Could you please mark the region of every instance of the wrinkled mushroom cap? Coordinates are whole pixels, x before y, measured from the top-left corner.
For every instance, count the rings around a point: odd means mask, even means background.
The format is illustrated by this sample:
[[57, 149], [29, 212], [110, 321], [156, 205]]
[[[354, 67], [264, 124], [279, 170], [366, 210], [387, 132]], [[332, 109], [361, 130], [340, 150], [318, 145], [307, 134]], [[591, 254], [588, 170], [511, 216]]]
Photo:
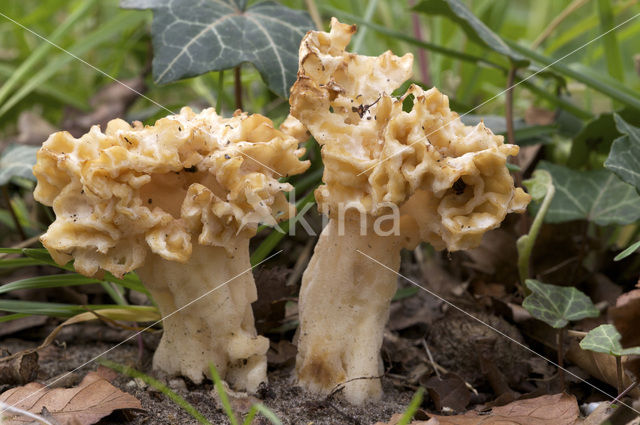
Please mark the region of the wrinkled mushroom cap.
[[309, 164], [298, 159], [304, 154], [296, 139], [274, 128], [267, 117], [237, 112], [232, 118], [222, 118], [211, 108], [196, 114], [186, 106], [179, 114], [160, 119], [151, 127], [137, 122], [132, 126], [120, 119], [109, 121], [104, 134], [97, 125], [77, 140], [65, 131], [50, 136], [38, 153], [34, 173], [38, 181], [34, 194], [37, 201], [54, 207], [56, 219], [41, 240], [57, 262], [64, 263], [75, 257], [75, 269], [86, 275], [94, 275], [100, 268], [119, 276], [142, 265], [149, 251], [171, 261], [186, 262], [190, 256], [193, 243], [223, 247], [233, 237], [254, 235], [259, 222], [274, 223], [295, 213], [282, 192], [292, 190], [292, 185], [278, 182], [278, 178], [303, 172]]
[[[503, 143], [503, 136], [495, 135], [481, 123], [476, 126], [465, 126], [456, 113], [450, 110], [447, 97], [435, 88], [425, 91], [413, 84], [401, 98], [395, 98], [390, 95], [410, 77], [413, 59], [409, 53], [399, 58], [388, 51], [377, 57], [367, 57], [344, 51], [356, 27], [342, 24], [333, 18], [330, 33], [312, 31], [306, 35], [301, 44], [298, 78], [292, 89], [290, 99], [292, 115], [302, 122], [321, 145], [324, 164], [323, 185], [316, 190], [316, 198], [320, 211], [335, 218], [340, 210], [358, 210], [372, 216], [388, 214], [393, 206], [401, 207], [403, 230], [408, 239], [407, 247], [425, 240], [438, 249], [456, 250], [469, 248], [478, 244], [483, 233], [498, 226], [508, 212], [523, 212], [530, 198], [521, 188], [514, 188], [513, 181], [505, 165], [507, 156], [517, 154], [519, 147]], [[403, 103], [411, 95], [414, 104], [409, 112], [403, 111]]]

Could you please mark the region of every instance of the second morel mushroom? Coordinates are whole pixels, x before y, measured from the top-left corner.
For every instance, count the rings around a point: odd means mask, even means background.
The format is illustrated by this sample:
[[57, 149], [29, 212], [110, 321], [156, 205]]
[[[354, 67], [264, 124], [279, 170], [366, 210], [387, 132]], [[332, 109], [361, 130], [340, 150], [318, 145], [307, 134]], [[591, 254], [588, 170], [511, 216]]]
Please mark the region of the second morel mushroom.
[[[163, 317], [164, 332], [153, 360], [153, 367], [170, 374], [182, 374], [198, 384], [208, 372], [212, 361], [220, 373], [235, 389], [255, 391], [260, 383], [266, 381], [266, 354], [269, 340], [256, 334], [251, 304], [258, 298], [249, 260], [249, 240], [260, 222], [271, 223], [290, 217], [293, 212], [283, 193], [292, 189], [291, 185], [279, 182], [277, 178], [305, 171], [309, 164], [299, 160], [303, 153], [296, 139], [274, 128], [270, 120], [262, 116], [238, 113], [226, 120], [209, 108], [196, 115], [190, 108], [183, 108], [180, 114], [161, 119], [153, 126], [131, 125], [120, 119], [110, 121], [104, 133], [96, 126], [78, 140], [65, 132], [54, 133], [42, 146], [34, 172], [38, 180], [34, 198], [55, 210], [56, 220], [40, 240], [60, 265], [74, 258], [77, 271], [89, 277], [104, 269], [119, 277], [135, 269], [157, 304]], [[207, 297], [182, 308], [208, 292]]]
[[[482, 124], [466, 127], [449, 107], [447, 97], [434, 88], [425, 91], [414, 85], [399, 99], [390, 94], [411, 76], [412, 55], [399, 57], [387, 52], [378, 57], [361, 56], [344, 51], [356, 27], [339, 23], [334, 17], [330, 33], [312, 31], [301, 42], [298, 77], [290, 96], [291, 114], [299, 119], [322, 146], [324, 167], [323, 184], [315, 192], [319, 210], [329, 218], [302, 279], [299, 307], [298, 355], [296, 362], [297, 379], [302, 386], [314, 392], [326, 394], [343, 386], [345, 398], [355, 404], [377, 400], [381, 395], [380, 376], [383, 372], [380, 351], [391, 299], [396, 292], [401, 249], [414, 247], [421, 241], [427, 241], [437, 249], [460, 250], [477, 246], [485, 232], [498, 226], [509, 212], [523, 212], [530, 197], [516, 187], [505, 165], [507, 156], [517, 154], [518, 146], [506, 144]], [[413, 100], [408, 112], [403, 111], [403, 102]]]

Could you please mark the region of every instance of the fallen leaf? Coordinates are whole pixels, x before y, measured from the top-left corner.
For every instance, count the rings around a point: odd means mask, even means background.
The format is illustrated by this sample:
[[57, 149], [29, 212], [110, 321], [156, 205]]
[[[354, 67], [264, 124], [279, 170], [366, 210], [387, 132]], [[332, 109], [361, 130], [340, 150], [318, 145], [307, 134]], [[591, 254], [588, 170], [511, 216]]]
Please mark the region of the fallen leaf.
[[615, 307], [609, 309], [609, 316], [621, 336], [620, 344], [625, 348], [629, 347], [640, 346], [640, 329], [637, 325], [640, 321], [640, 289], [636, 289], [621, 295], [618, 299]]
[[531, 399], [519, 400], [503, 406], [496, 407], [487, 412], [480, 412], [474, 411], [468, 412], [463, 415], [448, 416], [432, 415], [428, 422], [413, 422], [412, 425], [479, 425], [504, 425], [508, 424], [519, 425], [574, 425], [579, 418], [579, 410], [576, 399], [573, 395], [563, 394], [547, 395]]
[[445, 408], [449, 408], [455, 411], [464, 411], [471, 398], [471, 393], [467, 388], [465, 383], [458, 375], [451, 373], [440, 376], [433, 376], [424, 382], [424, 386], [427, 390], [434, 403], [437, 410], [441, 411]]
[[32, 381], [37, 377], [39, 367], [38, 362], [38, 353], [34, 352], [26, 352], [28, 353], [23, 353], [6, 362], [0, 362], [0, 384], [22, 385]]
[[[34, 382], [21, 387], [10, 389], [0, 395], [0, 401], [35, 414], [41, 414], [45, 408], [60, 425], [71, 425], [77, 423], [84, 425], [94, 424], [104, 417], [119, 409], [142, 409], [141, 403], [135, 397], [116, 388], [95, 372], [89, 372], [77, 387], [66, 389], [62, 388], [50, 389], [39, 383]], [[33, 421], [23, 416], [10, 414], [5, 416], [3, 425], [23, 425]]]

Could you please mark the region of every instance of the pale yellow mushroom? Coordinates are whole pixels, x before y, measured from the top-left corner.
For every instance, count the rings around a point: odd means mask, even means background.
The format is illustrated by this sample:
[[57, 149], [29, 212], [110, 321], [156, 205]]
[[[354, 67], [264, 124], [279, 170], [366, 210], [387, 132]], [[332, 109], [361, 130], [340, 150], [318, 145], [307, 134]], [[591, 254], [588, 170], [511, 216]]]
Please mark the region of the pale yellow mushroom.
[[[164, 332], [153, 360], [153, 367], [170, 374], [182, 374], [198, 384], [208, 372], [212, 361], [221, 375], [236, 389], [255, 391], [260, 383], [266, 381], [266, 355], [268, 340], [256, 333], [251, 305], [257, 298], [249, 257], [249, 240], [260, 222], [274, 223], [295, 213], [283, 194], [293, 186], [277, 181], [281, 177], [303, 172], [308, 166], [296, 139], [276, 129], [267, 117], [237, 112], [232, 118], [224, 119], [209, 108], [198, 114], [184, 107], [179, 114], [160, 119], [154, 126], [130, 125], [119, 118], [110, 122], [103, 134], [97, 125], [77, 140], [65, 131], [52, 134], [38, 153], [34, 173], [38, 180], [34, 198], [53, 207], [57, 218], [40, 240], [60, 265], [74, 258], [77, 271], [89, 277], [104, 269], [119, 277], [134, 269], [155, 300], [163, 317]], [[211, 292], [191, 305], [187, 304]]]
[[[299, 384], [313, 392], [326, 394], [344, 384], [344, 395], [348, 401], [358, 404], [379, 399], [382, 391], [379, 376], [383, 373], [380, 351], [391, 299], [396, 291], [401, 249], [425, 241], [438, 249], [459, 250], [477, 246], [485, 232], [498, 226], [508, 212], [523, 212], [530, 197], [516, 187], [505, 165], [507, 156], [517, 154], [518, 146], [506, 144], [483, 125], [465, 126], [449, 107], [447, 97], [434, 88], [424, 91], [413, 84], [400, 99], [390, 94], [411, 76], [412, 56], [396, 57], [389, 51], [377, 57], [361, 56], [344, 51], [356, 27], [339, 23], [334, 17], [330, 33], [311, 31], [302, 39], [298, 76], [290, 96], [291, 112], [310, 132], [321, 145], [324, 165], [323, 184], [315, 192], [319, 210], [329, 217], [302, 280], [299, 307], [300, 320], [296, 373]], [[403, 103], [410, 96], [414, 97], [410, 112], [403, 112]]]

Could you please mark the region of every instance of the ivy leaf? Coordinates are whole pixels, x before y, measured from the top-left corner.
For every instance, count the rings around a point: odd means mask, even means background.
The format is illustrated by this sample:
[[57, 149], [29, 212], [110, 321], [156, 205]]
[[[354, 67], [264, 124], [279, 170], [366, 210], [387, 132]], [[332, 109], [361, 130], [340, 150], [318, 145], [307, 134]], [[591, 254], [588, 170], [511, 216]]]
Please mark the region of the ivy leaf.
[[523, 183], [526, 187], [533, 200], [537, 201], [541, 201], [545, 197], [547, 193], [553, 185], [552, 177], [551, 177], [550, 173], [544, 170], [535, 170], [530, 179], [523, 181]]
[[557, 328], [562, 328], [567, 325], [569, 321], [579, 320], [588, 317], [597, 317], [599, 312], [588, 296], [573, 287], [565, 287], [548, 284], [543, 283], [533, 279], [527, 279], [524, 284], [533, 292], [523, 300], [523, 306], [532, 316], [539, 320], [543, 321], [552, 327]]
[[600, 225], [618, 224], [623, 225], [637, 221], [640, 217], [640, 197], [634, 187], [622, 181], [613, 173], [606, 169], [591, 171], [577, 171], [541, 160], [538, 169], [546, 170], [551, 174], [556, 193], [545, 218], [546, 222], [558, 223], [573, 220], [585, 219]]
[[524, 67], [529, 65], [529, 60], [513, 50], [496, 34], [479, 19], [459, 0], [424, 0], [414, 7], [414, 10], [431, 15], [443, 15], [450, 19], [459, 25], [470, 39], [495, 51], [507, 57], [518, 67]]
[[307, 31], [313, 29], [313, 23], [306, 12], [294, 10], [270, 1], [257, 3], [246, 9], [246, 0], [121, 0], [121, 8], [152, 9], [154, 13], [151, 31], [154, 51], [153, 74], [156, 83], [166, 83], [208, 72], [232, 68], [244, 62], [250, 62], [255, 66], [270, 89], [284, 98], [288, 98], [288, 92], [296, 77], [298, 66], [298, 53], [300, 41]]
[[617, 130], [624, 135], [614, 140], [608, 157], [605, 163], [605, 167], [612, 171], [624, 181], [632, 185], [640, 192], [640, 128], [633, 126], [626, 121], [620, 116], [614, 113], [614, 118]]
[[23, 145], [14, 145], [7, 148], [0, 159], [0, 185], [6, 185], [12, 177], [20, 177], [36, 181], [31, 168], [36, 164], [36, 154], [39, 148], [39, 147]]
[[620, 334], [614, 326], [610, 324], [603, 324], [591, 330], [580, 342], [580, 347], [584, 350], [588, 350], [612, 355], [617, 357], [627, 355], [640, 355], [640, 347], [635, 347], [623, 349], [620, 342], [621, 338]]

